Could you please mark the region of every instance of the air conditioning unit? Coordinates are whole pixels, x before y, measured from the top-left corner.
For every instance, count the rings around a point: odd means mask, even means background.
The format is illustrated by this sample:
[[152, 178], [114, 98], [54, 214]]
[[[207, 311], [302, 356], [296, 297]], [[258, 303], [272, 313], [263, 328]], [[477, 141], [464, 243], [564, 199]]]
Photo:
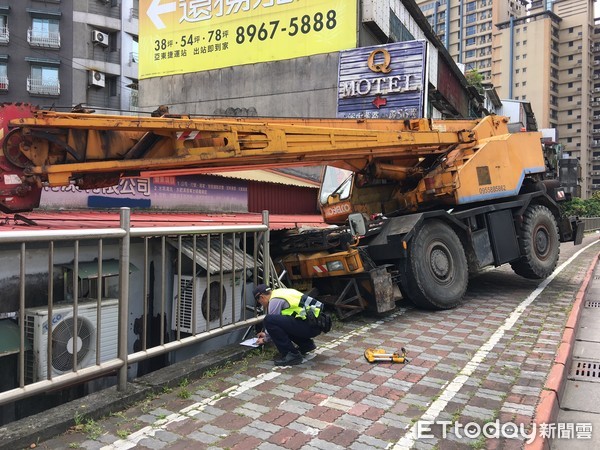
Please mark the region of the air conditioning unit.
[[[73, 305], [55, 307], [52, 312], [52, 334], [51, 341], [52, 355], [51, 366], [52, 376], [57, 376], [73, 370], [74, 352], [77, 348], [77, 369], [96, 365], [96, 344], [100, 335], [100, 362], [104, 362], [117, 357], [118, 345], [118, 299], [103, 299], [101, 306], [101, 329], [99, 334], [97, 329], [97, 304], [95, 300], [78, 303], [77, 334], [74, 330]], [[47, 306], [38, 308], [30, 308], [25, 310], [25, 332], [32, 345], [32, 352], [26, 352], [26, 379], [29, 383], [47, 379], [48, 357], [48, 324], [49, 320]]]
[[109, 35], [105, 33], [96, 30], [92, 30], [92, 42], [100, 45], [106, 47], [109, 45]]
[[90, 79], [89, 84], [92, 86], [101, 87], [105, 87], [105, 74], [101, 72], [93, 70], [89, 72], [90, 76]]
[[[195, 299], [196, 305], [195, 312], [196, 322], [194, 331], [193, 326], [194, 285], [192, 276], [182, 276], [180, 285], [178, 276], [174, 276], [174, 289], [171, 326], [175, 332], [180, 324], [180, 332], [193, 333], [199, 333], [210, 330], [239, 321], [243, 316], [242, 287], [244, 283], [241, 273], [237, 272], [235, 281], [232, 273], [223, 274], [223, 284], [219, 274], [215, 274], [210, 277], [210, 285], [208, 285], [206, 277], [196, 277], [195, 292]], [[179, 290], [181, 290], [181, 299], [179, 299]], [[222, 293], [222, 302], [220, 297]]]

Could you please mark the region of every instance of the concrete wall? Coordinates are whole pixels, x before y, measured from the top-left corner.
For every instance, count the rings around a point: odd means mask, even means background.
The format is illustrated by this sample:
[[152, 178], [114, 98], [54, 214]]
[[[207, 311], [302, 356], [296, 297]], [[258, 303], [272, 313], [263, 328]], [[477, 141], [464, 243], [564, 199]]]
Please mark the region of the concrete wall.
[[246, 65], [188, 74], [159, 77], [140, 81], [140, 109], [151, 111], [161, 104], [169, 105], [171, 113], [206, 114], [226, 114], [227, 108], [237, 108], [255, 111], [257, 116], [304, 117], [335, 117], [337, 97], [338, 52], [287, 60]]

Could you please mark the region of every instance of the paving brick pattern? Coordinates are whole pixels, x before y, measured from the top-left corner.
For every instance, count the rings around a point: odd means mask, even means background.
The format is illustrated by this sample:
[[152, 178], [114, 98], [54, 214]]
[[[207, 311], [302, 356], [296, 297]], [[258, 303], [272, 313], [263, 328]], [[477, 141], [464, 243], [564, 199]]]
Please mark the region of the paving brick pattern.
[[[462, 425], [473, 422], [481, 426], [492, 421], [530, 426], [542, 387], [552, 365], [572, 303], [591, 260], [598, 252], [599, 244], [587, 250], [555, 278], [479, 362], [473, 358], [517, 307], [540, 283], [518, 277], [508, 267], [486, 272], [471, 280], [465, 303], [452, 311], [424, 312], [403, 304], [386, 317], [360, 317], [344, 323], [336, 322], [331, 332], [316, 339], [320, 348], [299, 367], [273, 368], [273, 352], [256, 353], [243, 362], [225, 366], [220, 370], [146, 400], [128, 409], [38, 444], [43, 449], [83, 448], [88, 449], [287, 449], [392, 449], [421, 420], [437, 399], [444, 398], [453, 380], [462, 380], [458, 389], [442, 409], [436, 413], [435, 420]], [[460, 449], [464, 448], [521, 449], [525, 440], [505, 438], [494, 439], [470, 438], [452, 425], [445, 429], [437, 423], [431, 427], [430, 437], [413, 441], [415, 449]], [[385, 363], [369, 364], [362, 355], [366, 347], [381, 347], [392, 351], [406, 346], [411, 362], [406, 365]], [[581, 247], [563, 245], [561, 259], [565, 260]], [[456, 377], [468, 364], [472, 371], [468, 377]]]

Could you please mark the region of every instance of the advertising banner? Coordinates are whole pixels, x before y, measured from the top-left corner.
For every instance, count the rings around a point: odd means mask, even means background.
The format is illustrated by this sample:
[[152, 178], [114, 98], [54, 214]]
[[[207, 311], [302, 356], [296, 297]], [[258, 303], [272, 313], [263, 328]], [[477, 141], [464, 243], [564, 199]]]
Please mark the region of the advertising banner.
[[287, 59], [354, 48], [357, 43], [357, 0], [140, 0], [139, 31], [139, 78], [143, 79], [166, 75], [187, 73], [254, 63]]
[[380, 118], [397, 119], [425, 117], [424, 102], [427, 93], [426, 70], [426, 41], [407, 41], [377, 46], [359, 48], [340, 52], [338, 87], [338, 100], [337, 115], [341, 118]]
[[185, 175], [148, 178], [122, 178], [117, 186], [82, 191], [71, 185], [62, 187], [44, 188], [40, 204], [42, 208], [56, 209], [69, 208], [113, 208], [126, 207], [157, 210], [187, 211], [236, 212], [246, 212], [248, 201], [247, 182], [242, 180], [214, 177], [202, 175]]

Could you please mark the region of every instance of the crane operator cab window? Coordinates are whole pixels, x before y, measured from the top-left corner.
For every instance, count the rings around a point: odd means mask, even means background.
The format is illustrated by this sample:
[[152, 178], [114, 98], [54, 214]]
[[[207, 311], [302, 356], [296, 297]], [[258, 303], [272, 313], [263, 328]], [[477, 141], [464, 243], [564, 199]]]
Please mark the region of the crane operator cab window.
[[331, 196], [339, 197], [340, 200], [346, 199], [350, 196], [352, 183], [352, 177], [354, 172], [351, 171], [330, 166], [326, 166], [323, 174], [319, 198], [322, 205], [328, 204], [328, 198]]

